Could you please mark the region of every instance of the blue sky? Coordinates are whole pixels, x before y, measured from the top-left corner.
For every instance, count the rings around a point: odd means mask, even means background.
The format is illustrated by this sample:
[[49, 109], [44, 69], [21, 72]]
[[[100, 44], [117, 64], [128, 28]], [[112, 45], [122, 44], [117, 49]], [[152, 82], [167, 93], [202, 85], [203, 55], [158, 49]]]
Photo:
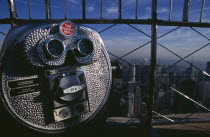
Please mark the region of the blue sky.
[[[121, 56], [135, 48], [151, 40], [146, 36], [138, 32], [127, 25], [117, 25], [109, 30], [102, 33], [101, 36], [108, 50], [109, 51], [116, 54], [116, 55]], [[203, 38], [189, 28], [182, 27], [181, 29], [178, 29], [172, 33], [160, 39], [158, 42], [177, 53], [183, 57], [187, 55], [197, 49], [208, 43], [209, 41]], [[103, 17], [107, 19], [116, 19], [118, 16], [118, 0], [103, 0], [104, 5], [103, 8]], [[67, 0], [67, 17], [71, 19], [77, 19], [82, 18], [82, 11], [81, 0]], [[45, 19], [44, 0], [31, 0], [31, 13], [33, 19]], [[86, 5], [87, 18], [95, 19], [99, 18], [100, 14], [100, 0], [86, 0]], [[127, 19], [135, 19], [135, 4], [136, 0], [122, 0], [122, 18]], [[142, 19], [146, 19], [151, 18], [151, 0], [139, 0], [138, 8], [139, 6], [138, 18]], [[63, 8], [64, 4], [63, 0], [51, 0], [52, 12], [52, 18], [57, 19], [64, 18], [64, 10]], [[202, 0], [191, 0], [191, 5], [190, 10], [189, 21], [195, 22], [199, 20], [200, 9]], [[204, 67], [206, 61], [210, 61], [209, 57], [210, 50], [210, 46], [198, 52], [192, 56], [186, 59], [191, 60], [193, 59], [196, 62], [200, 62]], [[172, 20], [177, 21], [181, 21], [182, 17], [183, 6], [184, 0], [173, 0]], [[158, 5], [157, 10], [159, 19], [168, 20], [169, 0], [158, 0]], [[138, 58], [140, 62], [145, 57], [150, 57], [150, 43], [144, 47], [134, 52], [130, 55], [124, 59]], [[27, 7], [27, 0], [16, 0], [17, 11], [18, 13], [18, 18], [26, 19], [28, 18]], [[158, 60], [163, 63], [165, 60], [169, 60], [173, 62], [179, 58], [173, 55], [164, 49], [158, 46]], [[0, 18], [8, 18], [9, 14], [7, 0], [1, 0], [2, 4], [0, 6]], [[210, 22], [210, 1], [206, 0], [203, 17], [203, 22]], [[159, 36], [176, 27], [158, 26], [158, 36]], [[151, 31], [149, 25], [132, 25], [150, 35]], [[91, 25], [87, 25], [99, 31], [111, 24], [98, 25], [95, 24]], [[210, 29], [204, 28], [195, 28], [198, 30], [210, 38]], [[7, 33], [11, 25], [0, 25], [0, 31]], [[5, 37], [0, 34], [0, 45]]]

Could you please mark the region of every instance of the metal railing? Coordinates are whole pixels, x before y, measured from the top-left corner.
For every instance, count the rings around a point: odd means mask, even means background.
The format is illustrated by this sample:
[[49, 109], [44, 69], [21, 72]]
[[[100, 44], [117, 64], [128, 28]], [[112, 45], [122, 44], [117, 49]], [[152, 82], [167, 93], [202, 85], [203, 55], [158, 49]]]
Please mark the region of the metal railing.
[[[151, 18], [147, 19], [142, 19], [138, 17], [139, 9], [139, 1], [141, 0], [136, 0], [135, 7], [135, 18], [133, 19], [123, 19], [122, 16], [122, 5], [123, 1], [122, 0], [118, 0], [118, 18], [116, 19], [105, 19], [103, 16], [104, 1], [100, 0], [100, 17], [97, 19], [88, 19], [86, 16], [86, 9], [87, 5], [86, 4], [86, 0], [82, 0], [82, 18], [80, 19], [71, 19], [72, 21], [76, 23], [95, 24], [148, 24], [152, 25], [154, 23], [154, 19], [151, 15]], [[31, 12], [31, 1], [29, 0], [27, 5], [28, 7], [28, 19], [19, 19], [18, 16], [16, 9], [16, 5], [15, 0], [8, 0], [9, 7], [10, 11], [10, 18], [6, 18], [0, 19], [0, 23], [3, 24], [10, 24], [14, 23], [14, 25], [17, 24], [27, 23], [31, 22], [35, 22], [46, 21], [46, 20], [51, 21], [60, 21], [68, 19], [67, 16], [67, 2], [66, 0], [60, 1], [64, 3], [63, 9], [64, 7], [64, 19], [51, 19], [51, 5], [50, 0], [45, 0], [45, 13], [46, 19], [32, 19]], [[188, 19], [190, 4], [190, 0], [183, 0], [184, 2], [183, 15], [182, 21], [174, 21], [172, 20], [172, 16], [173, 8], [172, 10], [173, 4], [173, 0], [168, 0], [168, 11], [168, 20], [162, 20], [155, 18], [157, 25], [170, 26], [178, 26], [199, 27], [209, 27], [210, 23], [208, 22], [203, 22], [203, 17], [205, 2], [205, 0], [202, 0], [200, 15], [199, 20], [196, 22], [189, 22]], [[156, 15], [157, 13], [157, 8], [156, 10]]]

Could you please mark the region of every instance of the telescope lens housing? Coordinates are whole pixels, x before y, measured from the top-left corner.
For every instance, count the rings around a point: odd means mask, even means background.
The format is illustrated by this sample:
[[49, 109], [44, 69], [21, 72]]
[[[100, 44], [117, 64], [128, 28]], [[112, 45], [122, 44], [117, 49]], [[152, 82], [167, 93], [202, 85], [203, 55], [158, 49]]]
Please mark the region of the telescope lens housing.
[[60, 57], [63, 53], [64, 51], [64, 46], [62, 42], [56, 39], [52, 39], [50, 40], [49, 40], [45, 46], [45, 50], [44, 50], [47, 57], [56, 58]]
[[94, 49], [93, 44], [90, 40], [86, 39], [81, 39], [83, 40], [79, 40], [77, 43], [77, 47], [75, 51], [76, 55], [79, 56], [86, 56], [92, 53]]

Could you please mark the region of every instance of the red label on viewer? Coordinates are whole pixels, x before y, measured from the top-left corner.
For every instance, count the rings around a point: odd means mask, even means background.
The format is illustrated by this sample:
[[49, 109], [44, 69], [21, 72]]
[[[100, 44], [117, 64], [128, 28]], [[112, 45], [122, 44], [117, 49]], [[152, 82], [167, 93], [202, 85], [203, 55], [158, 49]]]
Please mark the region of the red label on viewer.
[[72, 35], [74, 32], [74, 27], [71, 23], [67, 22], [65, 23], [63, 23], [60, 28], [63, 34], [64, 34], [68, 36]]

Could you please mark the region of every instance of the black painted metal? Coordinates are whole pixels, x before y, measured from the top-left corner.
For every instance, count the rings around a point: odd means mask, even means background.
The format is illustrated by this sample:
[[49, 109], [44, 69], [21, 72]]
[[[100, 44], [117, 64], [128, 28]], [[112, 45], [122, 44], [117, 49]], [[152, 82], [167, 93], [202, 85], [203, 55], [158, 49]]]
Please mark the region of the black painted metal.
[[66, 4], [67, 6], [66, 0], [64, 0], [64, 18], [67, 19], [67, 7]]
[[[82, 19], [71, 19], [72, 21], [76, 23], [89, 24], [147, 24], [152, 25], [152, 19], [138, 19], [138, 0], [136, 0], [136, 12], [135, 19], [122, 19], [122, 0], [118, 0], [118, 19], [103, 19], [103, 0], [100, 0], [100, 18], [98, 19], [87, 19], [86, 16], [86, 1], [82, 0]], [[173, 4], [173, 0], [169, 0], [169, 15], [168, 20], [162, 20], [156, 19], [157, 21], [157, 25], [170, 26], [176, 26], [197, 27], [205, 27], [209, 28], [210, 26], [210, 22], [202, 22], [203, 10], [204, 10], [205, 0], [202, 0], [202, 3], [200, 15], [200, 21], [198, 22], [188, 22], [188, 13], [190, 5], [190, 0], [185, 0], [184, 2], [183, 17], [183, 21], [171, 21], [171, 17]], [[0, 24], [22, 24], [34, 22], [46, 22], [46, 20], [44, 19], [31, 19], [30, 21], [31, 16], [30, 5], [30, 0], [28, 0], [29, 19], [17, 19], [17, 13], [15, 9], [15, 1], [13, 0], [8, 0], [10, 12], [10, 18], [0, 19]], [[49, 21], [63, 21], [67, 19], [66, 6], [66, 0], [64, 0], [64, 19], [51, 19], [51, 17], [50, 0], [45, 0], [46, 19]]]
[[30, 4], [30, 0], [28, 0], [28, 14], [30, 20], [31, 18], [31, 11]]
[[[149, 42], [147, 42], [136, 48], [128, 52], [119, 58], [121, 59], [130, 54], [141, 48], [142, 48], [151, 42], [150, 40]], [[178, 29], [179, 28], [181, 27], [177, 27], [165, 33], [157, 38], [158, 39], [159, 39], [174, 31]], [[134, 29], [138, 31], [148, 37], [151, 38], [151, 36], [149, 36], [149, 35], [145, 33], [133, 26], [128, 24], [130, 26]]]
[[138, 29], [132, 25], [128, 24], [128, 26], [129, 26], [143, 34], [149, 37], [151, 37], [151, 36], [147, 34], [139, 29]]
[[82, 0], [82, 18], [85, 19], [86, 19], [86, 1], [84, 0]]
[[45, 6], [46, 18], [47, 20], [51, 19], [51, 11], [50, 0], [45, 0]]
[[188, 16], [189, 12], [190, 0], [184, 0], [183, 14], [182, 22], [183, 21], [184, 22], [188, 22]]
[[[191, 65], [195, 68], [203, 73], [203, 74], [208, 76], [209, 74], [201, 69], [190, 62], [186, 60], [179, 55], [168, 48], [159, 43], [158, 44], [158, 45], [165, 49], [176, 56], [180, 58], [180, 60], [182, 60], [189, 64], [190, 65]], [[205, 47], [209, 45], [208, 43], [207, 45], [203, 46]], [[202, 49], [202, 48], [201, 47], [201, 49]], [[199, 49], [198, 48], [198, 50], [199, 50]], [[194, 53], [193, 52], [193, 54], [194, 54]], [[191, 53], [191, 55], [192, 55], [192, 54]]]
[[203, 21], [202, 23], [196, 22], [188, 22], [176, 21], [172, 21], [158, 20], [157, 25], [166, 26], [175, 26], [190, 27], [199, 27], [210, 28], [210, 23], [206, 22], [204, 23]]
[[18, 19], [17, 18], [17, 13], [16, 12], [15, 1], [13, 0], [8, 0], [9, 9], [10, 13], [10, 20], [9, 18], [10, 22], [10, 23], [7, 24], [12, 24], [10, 25], [15, 26], [14, 20]]
[[136, 0], [136, 15], [135, 19], [138, 19], [138, 0]]
[[124, 62], [130, 65], [130, 66], [134, 66], [132, 64], [123, 59], [122, 59], [114, 54], [110, 52], [108, 52], [109, 54], [117, 58], [118, 59], [119, 59]]
[[[182, 120], [175, 120], [174, 122], [168, 121], [154, 121], [153, 120], [152, 125], [166, 125], [177, 124], [192, 123], [206, 123], [210, 122], [210, 119], [184, 119]], [[115, 121], [110, 121], [106, 124], [111, 126], [114, 125], [129, 126], [136, 126], [143, 125], [146, 123], [142, 122], [135, 122], [123, 123], [119, 123]]]
[[114, 24], [98, 32], [101, 33], [111, 28], [117, 24]]
[[205, 0], [202, 0], [202, 4], [200, 14], [200, 18], [199, 22], [203, 22], [202, 21], [203, 12], [205, 4]]
[[5, 33], [1, 32], [0, 33], [0, 34], [5, 35], [7, 35]]
[[[152, 20], [150, 19], [114, 19], [71, 19], [71, 21], [76, 23], [83, 24], [145, 24], [150, 25], [152, 24]], [[208, 22], [188, 22], [174, 21], [158, 20], [157, 18], [157, 25], [164, 26], [175, 26], [192, 27], [197, 27], [210, 28], [210, 23]], [[64, 21], [67, 19], [47, 19], [49, 20], [43, 19], [30, 19], [32, 20], [26, 19], [17, 19], [13, 20], [9, 18], [4, 18], [6, 19], [0, 19], [0, 24], [10, 24], [13, 22], [18, 25], [30, 23], [35, 22], [57, 22]]]
[[118, 0], [118, 19], [121, 19], [122, 17], [122, 13], [121, 15], [122, 11], [122, 0]]
[[151, 26], [151, 49], [150, 70], [150, 74], [149, 95], [147, 107], [147, 112], [146, 125], [149, 127], [153, 126], [152, 125], [152, 115], [153, 107], [154, 97], [155, 87], [156, 67], [157, 45], [157, 22], [156, 24], [157, 16], [157, 0], [153, 0], [152, 3], [152, 14], [153, 24]]
[[132, 50], [124, 55], [119, 58], [121, 59], [128, 55], [141, 48], [142, 48], [151, 42], [150, 40], [149, 42], [147, 42], [137, 48], [136, 48], [133, 50]]
[[[151, 19], [140, 19], [136, 20], [130, 19], [71, 19], [71, 21], [76, 23], [83, 24], [151, 24]], [[33, 20], [25, 19], [16, 19], [14, 22], [18, 24], [23, 24], [35, 22], [56, 22], [65, 21], [65, 19], [47, 19], [49, 20], [43, 19], [31, 19]], [[9, 24], [11, 23], [11, 19], [10, 18], [6, 18], [4, 19], [0, 19], [0, 24]]]
[[209, 109], [198, 102], [197, 102], [188, 96], [177, 90], [172, 87], [169, 88], [171, 89], [183, 97], [197, 105], [202, 108], [209, 112], [210, 112], [210, 109]]
[[[209, 43], [207, 44], [206, 44], [198, 49], [196, 50], [184, 57], [180, 57], [180, 55], [179, 58], [181, 58], [181, 59], [172, 64], [165, 69], [167, 70], [172, 67], [179, 63], [180, 62], [184, 60], [185, 62], [185, 59], [189, 57], [195, 53], [208, 46], [209, 46], [210, 43]], [[202, 70], [197, 67], [194, 67], [197, 69], [202, 72]], [[192, 63], [188, 62], [186, 63], [191, 64], [194, 66]], [[163, 46], [165, 49], [165, 46], [161, 45], [159, 46]], [[174, 53], [172, 54], [176, 54], [176, 55], [178, 54]], [[167, 50], [169, 50], [168, 48]], [[157, 73], [157, 75], [158, 75], [158, 74]]]
[[103, 17], [103, 0], [100, 0], [100, 19], [104, 18]]

